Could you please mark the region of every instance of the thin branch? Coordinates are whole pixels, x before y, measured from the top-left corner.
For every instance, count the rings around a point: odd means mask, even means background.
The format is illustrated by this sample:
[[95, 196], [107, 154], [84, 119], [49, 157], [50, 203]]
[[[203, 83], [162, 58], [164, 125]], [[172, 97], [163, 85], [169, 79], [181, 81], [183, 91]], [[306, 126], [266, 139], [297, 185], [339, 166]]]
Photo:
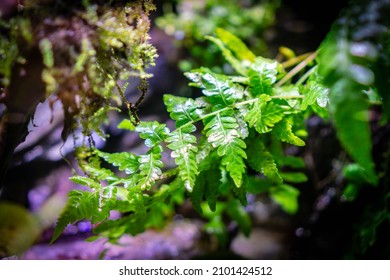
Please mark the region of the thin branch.
[[286, 76], [284, 76], [277, 84], [276, 82], [276, 86], [280, 87], [281, 86], [288, 81], [297, 74], [311, 62], [314, 60], [317, 55], [317, 52], [313, 52], [311, 55], [306, 58], [300, 63], [290, 71], [288, 72]]

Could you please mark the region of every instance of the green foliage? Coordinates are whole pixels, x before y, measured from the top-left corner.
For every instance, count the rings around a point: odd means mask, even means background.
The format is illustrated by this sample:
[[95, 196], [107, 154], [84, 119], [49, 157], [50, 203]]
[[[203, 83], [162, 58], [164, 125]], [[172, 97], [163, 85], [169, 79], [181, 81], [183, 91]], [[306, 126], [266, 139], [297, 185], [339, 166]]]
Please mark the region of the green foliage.
[[[158, 227], [174, 213], [173, 207], [178, 197], [189, 197], [195, 209], [210, 220], [204, 229], [216, 232], [222, 243], [226, 241], [226, 229], [222, 222], [222, 216], [226, 216], [236, 221], [241, 230], [248, 236], [251, 228], [250, 218], [245, 209], [248, 193], [266, 192], [288, 213], [293, 214], [297, 212], [299, 191], [288, 183], [301, 183], [307, 179], [304, 174], [291, 171], [291, 168], [303, 168], [302, 161], [284, 154], [285, 145], [303, 146], [305, 142], [293, 133], [298, 129], [304, 129], [293, 124], [294, 119], [305, 115], [303, 108], [310, 108], [314, 104], [304, 95], [307, 90], [300, 92], [298, 87], [294, 88], [293, 95], [286, 86], [278, 87], [276, 83], [286, 72], [277, 62], [259, 57], [253, 59], [248, 49], [240, 56], [240, 50], [246, 48], [237, 37], [225, 31], [219, 30], [218, 35], [223, 39], [210, 40], [218, 44], [223, 44], [222, 50], [229, 50], [228, 60], [240, 63], [241, 76], [231, 76], [215, 73], [207, 68], [202, 68], [186, 73], [192, 85], [202, 89], [203, 96], [195, 99], [170, 95], [164, 95], [164, 102], [171, 117], [175, 122], [175, 127], [170, 130], [163, 124], [156, 122], [140, 122], [135, 129], [150, 149], [145, 154], [137, 155], [125, 152], [111, 154], [97, 150], [92, 152], [83, 167], [88, 176], [84, 177], [79, 176], [73, 177], [73, 181], [92, 189], [92, 195], [77, 190], [71, 193], [69, 203], [62, 215], [57, 226], [55, 239], [66, 224], [81, 219], [88, 219], [101, 222], [95, 229], [96, 233], [114, 240], [124, 233], [136, 234], [148, 227]], [[170, 151], [170, 155], [177, 167], [170, 169], [164, 167], [162, 156], [164, 151]], [[107, 218], [110, 210], [115, 210], [126, 214], [118, 220], [102, 219]], [[100, 167], [101, 158], [112, 165], [112, 171]], [[110, 199], [102, 199], [101, 192], [107, 189], [111, 190]], [[126, 129], [133, 129], [127, 122], [120, 125]], [[115, 167], [126, 173], [116, 175]], [[324, 93], [312, 93], [316, 89], [311, 87], [311, 94], [318, 96]], [[285, 166], [290, 166], [290, 171], [286, 172], [281, 169]]]
[[326, 40], [322, 44], [318, 58], [319, 66], [319, 73], [324, 77], [324, 82], [330, 89], [330, 109], [337, 131], [339, 139], [350, 156], [363, 168], [370, 183], [374, 185], [378, 183], [378, 179], [371, 154], [372, 143], [369, 122], [369, 97], [366, 92], [371, 88], [376, 88], [383, 101], [383, 117], [389, 121], [388, 91], [389, 81], [389, 51], [384, 49], [390, 38], [387, 31], [390, 21], [389, 15], [390, 9], [389, 1], [377, 1], [353, 1], [340, 19], [336, 22]]
[[[144, 80], [151, 76], [146, 70], [150, 66], [155, 64], [156, 50], [149, 42], [148, 32], [150, 25], [148, 17], [150, 13], [154, 8], [152, 1], [124, 1], [114, 5], [110, 0], [108, 4], [100, 1], [77, 1], [64, 7], [63, 1], [53, 0], [51, 4], [42, 6], [34, 2], [29, 3], [8, 21], [0, 18], [0, 25], [2, 29], [0, 36], [0, 88], [4, 88], [5, 92], [9, 92], [10, 98], [17, 98], [19, 93], [13, 93], [9, 87], [11, 80], [17, 78], [12, 76], [11, 69], [33, 62], [35, 66], [41, 64], [35, 61], [42, 60], [42, 68], [33, 69], [42, 79], [46, 86], [46, 96], [54, 95], [62, 102], [65, 118], [62, 136], [64, 140], [79, 127], [85, 137], [90, 137], [94, 132], [102, 138], [106, 137], [101, 128], [107, 121], [107, 115], [109, 111], [118, 109], [123, 103], [135, 112], [137, 108], [126, 100], [124, 95], [125, 87], [119, 86], [130, 77], [139, 77]], [[35, 108], [22, 108], [33, 111]], [[29, 98], [27, 93], [25, 99]], [[35, 94], [45, 94], [40, 92]]]
[[271, 187], [270, 193], [271, 197], [278, 203], [280, 204], [283, 209], [284, 210], [288, 213], [292, 214], [297, 212], [298, 206], [298, 199], [299, 191], [295, 188], [289, 185], [285, 184], [281, 184], [276, 187], [272, 188]]
[[[280, 4], [279, 0], [256, 1], [214, 0], [199, 1], [185, 0], [169, 1], [163, 6], [164, 16], [157, 18], [156, 23], [161, 28], [169, 35], [173, 36], [177, 39], [176, 44], [190, 55], [180, 62], [181, 69], [185, 71], [202, 66], [212, 67], [220, 72], [225, 68], [218, 50], [221, 46], [221, 40], [226, 47], [221, 51], [225, 54], [230, 53], [227, 60], [233, 68], [239, 67], [243, 70], [246, 68], [232, 61], [237, 60], [246, 60], [251, 62], [256, 57], [252, 53], [241, 40], [243, 40], [256, 53], [265, 53], [267, 49], [264, 37], [264, 31], [275, 22], [275, 13]], [[213, 41], [216, 45], [206, 45], [205, 38]], [[176, 14], [172, 9], [172, 1], [177, 5]], [[240, 37], [240, 41], [236, 36], [230, 36], [230, 34], [234, 34]], [[216, 38], [206, 36], [216, 36]]]
[[[363, 1], [356, 0], [351, 2], [333, 26], [331, 31], [319, 49], [318, 62], [318, 73], [325, 86], [329, 87], [329, 111], [340, 141], [353, 162], [345, 164], [343, 168], [343, 175], [346, 181], [342, 197], [347, 202], [357, 201], [363, 190], [368, 192], [367, 185], [374, 185], [379, 187], [369, 193], [378, 192], [378, 197], [373, 201], [367, 202], [363, 209], [363, 214], [358, 220], [353, 238], [352, 254], [364, 254], [376, 241], [377, 232], [379, 228], [388, 226], [388, 166], [388, 152], [384, 151], [375, 165], [372, 154], [373, 147], [372, 134], [372, 116], [371, 111], [380, 111], [382, 119], [382, 124], [388, 124], [390, 119], [390, 96], [388, 91], [390, 84], [390, 54], [388, 46], [390, 38], [388, 28], [390, 21], [390, 1], [385, 0]], [[376, 109], [372, 110], [372, 104], [380, 105]]]
[[260, 139], [257, 139], [252, 142], [253, 144], [248, 147], [248, 163], [251, 168], [258, 172], [262, 174], [271, 181], [277, 184], [280, 184], [284, 181], [279, 173], [278, 167], [275, 161], [273, 156], [266, 148], [264, 144]]
[[195, 131], [195, 126], [189, 125], [176, 130], [172, 132], [167, 140], [170, 144], [169, 143], [167, 147], [172, 150], [171, 156], [175, 159], [175, 163], [178, 165], [180, 178], [183, 180], [185, 186], [188, 191], [192, 191], [195, 183], [198, 170], [196, 159], [196, 153], [198, 150], [194, 144], [196, 144], [196, 137], [190, 134]]
[[[142, 83], [139, 89], [143, 94], [147, 91], [148, 67], [154, 64], [156, 50], [148, 43], [149, 13], [154, 8], [150, 1], [130, 1], [126, 4], [112, 4], [92, 5], [89, 0], [68, 9], [68, 31], [77, 32], [78, 36], [66, 38], [66, 45], [72, 47], [64, 49], [55, 30], [63, 27], [57, 20], [60, 13], [56, 8], [28, 6], [23, 14], [18, 14], [8, 22], [1, 20], [0, 51], [0, 70], [1, 86], [7, 91], [12, 79], [12, 68], [29, 63], [29, 52], [34, 49], [40, 52], [42, 65], [41, 75], [48, 95], [56, 95], [62, 102], [66, 119], [64, 127], [63, 139], [80, 125], [84, 136], [90, 138], [93, 132], [103, 138], [107, 137], [101, 128], [106, 122], [111, 111], [119, 111], [118, 106], [125, 105], [129, 111], [129, 119], [121, 122], [118, 127], [138, 134], [147, 147], [144, 155], [129, 152], [109, 153], [90, 148], [81, 147], [77, 150], [80, 166], [84, 174], [71, 177], [73, 182], [85, 188], [69, 192], [69, 201], [56, 225], [53, 241], [59, 237], [67, 225], [85, 219], [94, 224], [94, 233], [114, 242], [124, 234], [138, 234], [149, 228], [160, 228], [174, 216], [176, 203], [180, 205], [188, 198], [197, 212], [207, 219], [205, 230], [218, 236], [221, 244], [228, 243], [226, 219], [234, 220], [245, 235], [249, 235], [251, 230], [251, 218], [246, 209], [248, 194], [266, 194], [287, 213], [293, 215], [298, 211], [299, 185], [309, 179], [300, 169], [304, 168], [304, 159], [284, 154], [289, 145], [304, 147], [306, 134], [304, 121], [312, 112], [328, 119], [328, 107], [340, 141], [350, 157], [342, 172], [346, 185], [342, 197], [346, 201], [354, 201], [366, 184], [384, 184], [384, 176], [374, 164], [371, 154], [372, 144], [369, 111], [372, 103], [382, 105], [382, 123], [390, 121], [390, 73], [389, 23], [390, 1], [353, 1], [321, 46], [317, 59], [318, 65], [305, 72], [305, 65], [313, 66], [314, 53], [298, 62], [298, 67], [287, 73], [287, 64], [255, 55], [265, 49], [259, 33], [273, 22], [273, 14], [280, 1], [262, 1], [261, 5], [250, 1], [230, 1], [208, 0], [199, 2], [180, 0], [179, 10], [189, 3], [195, 6], [188, 18], [188, 10], [181, 10], [177, 16], [169, 15], [157, 22], [168, 32], [183, 39], [179, 42], [192, 54], [189, 65], [204, 66], [186, 73], [191, 85], [200, 89], [203, 95], [195, 99], [167, 94], [162, 99], [175, 126], [138, 120], [137, 105], [127, 101], [124, 95], [127, 85], [122, 83], [130, 77], [139, 77]], [[368, 207], [357, 231], [357, 245], [363, 253], [374, 243], [379, 227], [389, 221], [387, 201], [389, 195], [384, 191], [384, 200], [376, 207]], [[111, 212], [120, 212], [120, 218], [111, 219]], [[251, 48], [228, 30], [241, 36]], [[202, 45], [196, 45], [194, 39], [203, 41]], [[296, 80], [291, 78], [297, 74], [301, 76]], [[212, 18], [216, 13], [221, 21]]]

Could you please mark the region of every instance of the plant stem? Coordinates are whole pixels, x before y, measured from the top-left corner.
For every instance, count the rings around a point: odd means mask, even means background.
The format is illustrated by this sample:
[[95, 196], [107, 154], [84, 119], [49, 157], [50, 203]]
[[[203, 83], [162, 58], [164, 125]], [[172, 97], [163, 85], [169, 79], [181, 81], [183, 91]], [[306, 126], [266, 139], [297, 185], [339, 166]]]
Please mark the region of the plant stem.
[[304, 74], [295, 84], [297, 86], [301, 85], [312, 73], [316, 70], [317, 66], [315, 66], [313, 67]]
[[[227, 107], [204, 115], [185, 124], [175, 129], [178, 130], [182, 129], [185, 127], [189, 125], [193, 124], [206, 118], [209, 117], [216, 115], [224, 111], [231, 109], [236, 108], [240, 106], [253, 103], [259, 100], [257, 99], [259, 98], [255, 98], [247, 100], [241, 102], [235, 103]], [[276, 95], [274, 96], [270, 96], [271, 99], [286, 99], [284, 100], [291, 99], [301, 99], [304, 97], [301, 95], [296, 95], [286, 96], [280, 95]]]
[[300, 55], [296, 57], [290, 59], [286, 61], [281, 63], [281, 65], [284, 67], [282, 68], [287, 68], [292, 66], [295, 65], [303, 60], [309, 56], [310, 56], [311, 53], [307, 53]]
[[312, 61], [314, 60], [317, 54], [317, 52], [314, 52], [306, 58], [289, 72], [288, 72], [286, 76], [284, 76], [277, 84], [276, 82], [276, 86], [281, 86], [288, 81], [297, 74], [304, 68]]

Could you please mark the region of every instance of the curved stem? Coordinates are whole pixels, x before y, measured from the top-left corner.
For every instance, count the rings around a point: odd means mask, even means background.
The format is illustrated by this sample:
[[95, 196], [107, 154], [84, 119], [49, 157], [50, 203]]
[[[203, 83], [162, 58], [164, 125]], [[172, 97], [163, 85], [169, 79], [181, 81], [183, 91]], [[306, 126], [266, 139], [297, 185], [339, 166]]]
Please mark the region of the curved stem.
[[315, 66], [313, 67], [306, 72], [295, 84], [297, 86], [301, 85], [306, 79], [308, 79], [309, 76], [316, 70], [317, 66]]
[[[212, 116], [216, 115], [224, 111], [242, 106], [243, 105], [250, 104], [255, 102], [259, 99], [255, 98], [251, 99], [240, 102], [235, 103], [229, 106], [210, 113], [206, 114], [183, 125], [175, 129], [178, 130], [182, 129], [185, 127], [189, 125], [193, 124], [206, 118]], [[280, 95], [276, 95], [274, 96], [270, 96], [271, 99], [285, 99], [283, 100], [292, 99], [301, 99], [304, 97], [301, 95], [296, 95], [286, 96]]]
[[306, 53], [301, 55], [300, 55], [296, 57], [290, 59], [286, 61], [281, 63], [281, 65], [284, 67], [282, 68], [287, 68], [293, 66], [307, 58], [312, 53]]
[[314, 60], [317, 54], [317, 52], [314, 52], [306, 58], [300, 63], [290, 71], [279, 81], [276, 84], [276, 86], [281, 86], [288, 81], [297, 74], [311, 62]]

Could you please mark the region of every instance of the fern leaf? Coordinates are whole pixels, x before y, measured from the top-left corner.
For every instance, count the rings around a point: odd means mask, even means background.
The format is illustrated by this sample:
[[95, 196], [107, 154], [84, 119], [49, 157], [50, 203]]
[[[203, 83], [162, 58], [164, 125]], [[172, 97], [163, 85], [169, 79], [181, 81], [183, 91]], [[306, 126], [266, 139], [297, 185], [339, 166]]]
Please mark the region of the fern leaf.
[[266, 148], [263, 142], [256, 138], [253, 138], [248, 146], [248, 165], [256, 171], [259, 172], [265, 176], [274, 183], [281, 184], [283, 180], [280, 174], [274, 158], [270, 152]]
[[193, 190], [189, 195], [191, 203], [194, 208], [198, 213], [203, 214], [202, 208], [201, 205], [204, 195], [206, 182], [205, 177], [203, 172], [201, 172], [198, 177], [195, 183]]
[[371, 87], [376, 87], [384, 102], [384, 117], [389, 119], [390, 114], [388, 109], [389, 101], [388, 87], [389, 83], [389, 57], [388, 46], [389, 38], [388, 34], [390, 2], [381, 0], [371, 1], [354, 1], [333, 26], [327, 37], [321, 45], [318, 57], [319, 68], [318, 72], [324, 77], [324, 84], [330, 88], [330, 111], [341, 143], [350, 156], [364, 169], [372, 185], [378, 184], [378, 180], [371, 152], [372, 144], [368, 113], [369, 107], [364, 91]]
[[268, 95], [262, 94], [254, 104], [252, 104], [249, 110], [246, 114], [244, 118], [246, 122], [248, 122], [249, 127], [254, 127], [258, 133], [266, 133], [272, 130], [275, 124], [279, 122], [283, 119], [284, 115], [284, 111], [279, 105], [269, 101], [271, 100]]
[[110, 188], [110, 190], [99, 192], [93, 192], [93, 193], [85, 191], [75, 190], [70, 191], [68, 195], [68, 201], [59, 218], [56, 225], [51, 242], [54, 242], [62, 233], [68, 224], [74, 223], [81, 220], [86, 219], [90, 220], [94, 223], [103, 221], [109, 217], [110, 210], [112, 210], [115, 204], [116, 198], [115, 196], [116, 192], [116, 188]]
[[298, 198], [300, 191], [295, 188], [289, 185], [285, 184], [282, 184], [277, 186], [270, 189], [270, 196], [280, 205], [283, 210], [290, 214], [294, 214], [297, 212], [298, 208]]
[[127, 152], [115, 153], [107, 153], [97, 150], [96, 149], [96, 154], [107, 162], [119, 168], [120, 171], [125, 171], [126, 174], [132, 174], [138, 171], [139, 165], [139, 156], [136, 155], [132, 153]]
[[176, 121], [176, 127], [183, 126], [189, 122], [193, 122], [199, 119], [203, 115], [202, 104], [193, 99], [189, 98], [174, 96], [169, 94], [165, 94], [163, 99], [171, 118]]
[[147, 189], [148, 190], [161, 175], [162, 173], [161, 169], [163, 165], [163, 163], [161, 160], [162, 147], [158, 145], [152, 148], [148, 151], [146, 155], [140, 155], [139, 160], [140, 165], [139, 167], [141, 176], [139, 180], [138, 186], [143, 190]]
[[167, 128], [165, 124], [160, 124], [156, 121], [152, 121], [154, 122], [140, 122], [140, 124], [136, 127], [136, 131], [140, 133], [140, 137], [145, 140], [145, 145], [148, 147], [153, 147], [159, 144], [163, 141], [165, 140], [169, 133], [169, 129]]
[[214, 73], [205, 67], [191, 72], [186, 73], [186, 75], [189, 79], [193, 81], [193, 85], [195, 85], [203, 89], [203, 93], [206, 97], [208, 102], [213, 106], [213, 110], [217, 110], [231, 105], [243, 97], [244, 93], [244, 88], [232, 82], [227, 76], [219, 74]]
[[289, 119], [285, 119], [280, 122], [274, 125], [273, 134], [281, 140], [281, 141], [289, 143], [298, 146], [304, 146], [305, 142], [301, 139], [295, 135], [293, 134], [291, 121]]
[[356, 86], [347, 81], [340, 82], [338, 88], [333, 90], [331, 96], [331, 110], [334, 119], [338, 137], [340, 139], [343, 146], [349, 154], [358, 164], [364, 168], [371, 184], [375, 185], [379, 181], [375, 172], [375, 166], [372, 159], [371, 150], [372, 145], [370, 128], [368, 123], [369, 115], [369, 105], [364, 95], [355, 88]]
[[281, 87], [277, 87], [275, 88], [273, 93], [283, 98], [285, 98], [284, 102], [288, 104], [288, 107], [283, 110], [287, 112], [288, 112], [288, 108], [293, 111], [299, 111], [300, 109], [300, 103], [297, 98], [290, 98], [293, 97], [298, 97], [296, 96], [302, 97], [299, 91], [299, 87], [294, 85], [288, 85]]
[[115, 207], [117, 199], [117, 187], [112, 186], [108, 186], [103, 188], [100, 192], [97, 192], [93, 195], [96, 196], [98, 201], [98, 206], [94, 213], [94, 214], [91, 220], [93, 224], [101, 222], [109, 218], [110, 214], [110, 211]]
[[248, 191], [247, 190], [247, 182], [248, 178], [247, 174], [243, 174], [243, 181], [242, 185], [238, 188], [237, 186], [233, 185], [231, 188], [235, 197], [239, 200], [242, 206], [246, 207], [248, 203], [247, 196]]
[[267, 59], [261, 57], [257, 57], [255, 61], [250, 67], [248, 71], [249, 83], [249, 90], [252, 96], [255, 97], [264, 94], [271, 95], [273, 88], [273, 84], [275, 83], [276, 79], [278, 64], [276, 61]]
[[246, 146], [244, 141], [238, 138], [234, 138], [231, 142], [226, 145], [218, 147], [218, 155], [222, 157], [222, 162], [221, 160], [222, 165], [226, 166], [226, 170], [228, 171], [236, 186], [240, 187], [242, 183], [243, 174], [245, 173], [246, 169], [244, 160], [247, 156], [244, 150]]
[[104, 221], [98, 225], [92, 231], [96, 234], [101, 234], [101, 233], [109, 231], [109, 234], [110, 240], [114, 240], [113, 236], [115, 236], [118, 238], [124, 234], [126, 230], [126, 225], [128, 225], [129, 221], [131, 218], [131, 216], [124, 216], [126, 217], [122, 217], [115, 220], [111, 220], [111, 219]]
[[233, 67], [233, 69], [237, 71], [237, 73], [241, 74], [241, 75], [245, 76], [247, 71], [245, 67], [241, 62], [241, 61], [237, 59], [229, 49], [225, 47], [222, 41], [217, 38], [209, 36], [206, 36], [206, 38], [218, 46], [227, 62]]
[[123, 119], [118, 125], [117, 127], [120, 129], [126, 130], [133, 131], [135, 130], [135, 126], [131, 120], [127, 119]]
[[282, 106], [276, 103], [271, 101], [272, 102], [268, 102], [264, 108], [262, 116], [262, 121], [264, 125], [264, 126], [272, 128], [274, 125], [282, 120], [287, 112]]
[[199, 170], [201, 171], [206, 170], [208, 169], [210, 165], [214, 164], [214, 161], [210, 160], [213, 148], [213, 147], [208, 141], [206, 137], [201, 137], [198, 146], [198, 151], [196, 154], [196, 160], [199, 165]]
[[193, 145], [196, 141], [196, 137], [190, 134], [190, 133], [195, 131], [195, 126], [191, 124], [184, 127], [176, 130], [172, 132], [166, 140], [166, 142], [171, 143], [167, 146], [172, 150], [171, 156], [175, 159], [175, 163], [178, 165], [180, 178], [184, 181], [185, 186], [187, 190], [191, 192], [194, 186], [197, 174], [198, 174], [198, 169], [196, 161], [196, 157], [197, 147]]
[[94, 164], [89, 164], [84, 166], [83, 168], [87, 175], [91, 178], [93, 178], [98, 181], [103, 180], [110, 182], [112, 182], [118, 180], [119, 178], [109, 169], [104, 168], [100, 167], [100, 162], [99, 165], [95, 166]]
[[309, 105], [313, 105], [316, 101], [320, 107], [324, 107], [327, 105], [328, 101], [328, 97], [329, 89], [327, 88], [323, 85], [315, 81], [309, 81], [304, 87], [302, 92], [304, 96], [301, 103], [301, 110], [306, 110]]
[[228, 214], [232, 219], [236, 221], [239, 227], [244, 234], [245, 236], [249, 236], [251, 231], [252, 225], [252, 223], [250, 217], [248, 213], [238, 200], [231, 200], [228, 204], [226, 210]]
[[218, 148], [217, 153], [222, 159], [221, 163], [225, 166], [236, 186], [240, 187], [242, 183], [242, 174], [245, 173], [246, 168], [244, 160], [247, 156], [244, 150], [246, 146], [245, 142], [240, 137], [240, 133], [237, 131], [238, 125], [235, 118], [231, 117], [232, 113], [232, 109], [226, 112], [217, 114], [204, 120], [205, 126], [206, 136], [208, 140], [214, 148]]
[[54, 242], [62, 233], [68, 224], [70, 224], [86, 218], [86, 219], [91, 218], [95, 209], [94, 207], [91, 207], [91, 202], [90, 197], [91, 193], [85, 191], [73, 190], [68, 193], [68, 201], [59, 218], [57, 221], [56, 225], [51, 242]]
[[[269, 132], [265, 128], [261, 127], [262, 121], [261, 123], [262, 115], [262, 111], [265, 104], [271, 99], [268, 95], [262, 94], [252, 106], [252, 107], [247, 113], [245, 116], [245, 121], [247, 121], [249, 125], [249, 127], [253, 127], [255, 124], [259, 124], [255, 126], [261, 131], [257, 132], [262, 133]], [[265, 132], [260, 132], [263, 131]]]
[[86, 186], [92, 189], [100, 189], [101, 187], [100, 183], [98, 183], [93, 179], [87, 177], [79, 176], [73, 176], [69, 178], [71, 181], [77, 184], [84, 186]]
[[221, 171], [219, 167], [219, 165], [213, 165], [210, 169], [205, 172], [205, 184], [204, 195], [209, 206], [210, 210], [214, 212], [216, 209], [217, 199], [219, 195], [220, 191], [219, 189], [221, 182]]
[[217, 28], [216, 30], [216, 34], [219, 39], [231, 50], [233, 51], [236, 57], [242, 61], [247, 61], [252, 62], [256, 59], [256, 55], [251, 51], [248, 48], [240, 39], [231, 33], [221, 28]]
[[202, 209], [201, 204], [204, 197], [208, 204], [211, 211], [213, 212], [216, 210], [217, 200], [218, 196], [220, 192], [219, 188], [221, 184], [221, 180], [220, 159], [218, 155], [214, 152], [204, 159], [199, 165], [199, 170], [202, 170], [198, 176], [196, 180], [195, 186], [193, 191], [190, 196], [192, 204], [196, 210], [200, 213], [202, 213]]
[[206, 135], [209, 142], [214, 148], [218, 147], [222, 145], [225, 145], [231, 142], [236, 138], [240, 136], [239, 132], [237, 131], [238, 125], [235, 118], [230, 116], [233, 115], [233, 110], [226, 110], [228, 111], [221, 112], [210, 117], [204, 119], [204, 123], [205, 125], [204, 130], [206, 131]]
[[303, 183], [308, 181], [308, 179], [306, 175], [304, 173], [300, 172], [282, 172], [280, 174], [284, 181], [291, 183]]
[[285, 166], [295, 168], [303, 168], [305, 167], [305, 163], [304, 159], [300, 157], [290, 156], [285, 156], [277, 158], [277, 163], [278, 161], [279, 166]]

